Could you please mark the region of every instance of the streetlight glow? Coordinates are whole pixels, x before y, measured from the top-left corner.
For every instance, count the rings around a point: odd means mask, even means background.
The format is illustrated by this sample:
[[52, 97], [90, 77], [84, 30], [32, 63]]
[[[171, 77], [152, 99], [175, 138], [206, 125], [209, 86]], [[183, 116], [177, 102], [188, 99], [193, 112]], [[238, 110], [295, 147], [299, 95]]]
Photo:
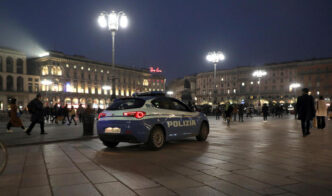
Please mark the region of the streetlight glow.
[[99, 15], [98, 19], [98, 23], [100, 27], [105, 28], [107, 27], [107, 21], [106, 17], [104, 13], [103, 13]]
[[297, 88], [301, 87], [301, 84], [299, 83], [293, 83], [292, 84], [291, 83], [289, 87], [290, 89]]
[[129, 21], [128, 22], [128, 18], [125, 14], [121, 16], [120, 19], [120, 26], [123, 28], [127, 28]]
[[263, 70], [257, 70], [253, 72], [253, 76], [256, 77], [260, 78], [267, 75], [267, 72]]
[[213, 63], [218, 63], [220, 61], [224, 60], [225, 58], [224, 54], [220, 51], [217, 52], [213, 51], [214, 52], [209, 52], [206, 57], [206, 60]]

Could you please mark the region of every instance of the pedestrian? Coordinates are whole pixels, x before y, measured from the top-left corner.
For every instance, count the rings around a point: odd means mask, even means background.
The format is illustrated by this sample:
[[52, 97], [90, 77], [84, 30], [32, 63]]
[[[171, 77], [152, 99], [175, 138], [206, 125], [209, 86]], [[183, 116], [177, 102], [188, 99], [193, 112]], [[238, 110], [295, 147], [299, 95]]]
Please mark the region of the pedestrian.
[[262, 109], [263, 116], [263, 120], [266, 121], [267, 120], [268, 112], [269, 109], [266, 103], [264, 103]]
[[316, 112], [317, 120], [317, 128], [320, 129], [324, 129], [325, 127], [325, 118], [327, 115], [327, 107], [325, 102], [323, 96], [320, 96], [318, 101], [317, 102], [317, 108], [316, 106], [317, 110]]
[[51, 111], [49, 106], [48, 103], [47, 103], [44, 109], [45, 119], [48, 123], [51, 119], [50, 120]]
[[70, 111], [69, 112], [70, 120], [68, 125], [70, 125], [73, 120], [76, 126], [77, 124], [77, 123], [75, 119], [76, 113], [74, 107], [72, 106]]
[[62, 124], [65, 124], [66, 120], [67, 117], [68, 124], [70, 122], [69, 115], [69, 111], [68, 106], [66, 103], [65, 105], [62, 109], [62, 115], [63, 117]]
[[234, 105], [233, 110], [233, 120], [236, 121], [237, 116], [238, 112], [238, 108], [237, 105]]
[[40, 134], [47, 134], [44, 130], [44, 115], [43, 104], [41, 101], [41, 94], [38, 93], [35, 99], [34, 99], [28, 104], [28, 108], [29, 112], [31, 115], [31, 123], [29, 127], [26, 132], [27, 135], [31, 135], [31, 132], [37, 122], [38, 124], [39, 122], [41, 131]]
[[79, 106], [77, 110], [77, 113], [79, 118], [79, 122], [82, 122], [83, 112], [84, 114], [84, 107], [83, 109], [82, 104], [79, 104]]
[[239, 122], [243, 122], [244, 109], [244, 105], [242, 104], [240, 104], [238, 108], [238, 116]]
[[20, 118], [19, 117], [22, 113], [22, 111], [17, 109], [16, 103], [16, 99], [14, 98], [12, 98], [10, 102], [10, 107], [11, 109], [9, 113], [10, 117], [10, 119], [8, 123], [7, 124], [7, 132], [9, 132], [10, 133], [14, 131], [9, 128], [13, 127], [20, 127], [24, 130], [25, 128]]
[[232, 116], [233, 109], [232, 105], [228, 102], [227, 102], [225, 110], [225, 115], [227, 123], [227, 126], [230, 126], [231, 114]]
[[298, 97], [297, 100], [297, 107], [296, 109], [298, 113], [298, 119], [301, 120], [301, 125], [303, 134], [303, 138], [304, 137], [310, 134], [310, 121], [315, 117], [315, 113], [314, 98], [310, 95], [308, 95], [309, 90], [308, 88], [304, 88], [302, 89], [303, 95]]
[[219, 107], [219, 104], [216, 108], [216, 112], [215, 110], [216, 116], [216, 120], [219, 120], [221, 115], [221, 111]]

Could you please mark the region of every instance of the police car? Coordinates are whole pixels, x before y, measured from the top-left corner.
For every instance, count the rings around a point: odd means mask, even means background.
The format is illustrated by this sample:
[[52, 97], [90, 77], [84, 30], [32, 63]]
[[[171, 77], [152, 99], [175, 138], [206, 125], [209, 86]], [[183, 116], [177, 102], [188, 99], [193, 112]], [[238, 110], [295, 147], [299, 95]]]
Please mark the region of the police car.
[[97, 130], [99, 137], [104, 144], [105, 145], [111, 148], [117, 146], [119, 142], [140, 143], [146, 143], [152, 149], [157, 150], [163, 147], [165, 142], [195, 136], [198, 141], [204, 141], [207, 139], [209, 132], [209, 123], [205, 114], [191, 110], [187, 105], [177, 99], [165, 96], [163, 93], [157, 92], [152, 92], [150, 93], [145, 93], [137, 94], [132, 97], [118, 99], [104, 111], [98, 115]]

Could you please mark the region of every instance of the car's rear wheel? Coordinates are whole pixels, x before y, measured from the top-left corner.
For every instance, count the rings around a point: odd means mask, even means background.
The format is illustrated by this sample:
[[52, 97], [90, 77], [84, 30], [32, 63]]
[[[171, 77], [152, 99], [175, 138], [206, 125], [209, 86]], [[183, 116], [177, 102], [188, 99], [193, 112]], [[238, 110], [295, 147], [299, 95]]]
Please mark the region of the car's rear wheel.
[[165, 142], [165, 136], [163, 131], [161, 127], [154, 127], [151, 131], [148, 143], [149, 148], [153, 150], [158, 150], [162, 148]]
[[199, 134], [196, 136], [196, 139], [199, 141], [205, 141], [207, 139], [209, 132], [209, 128], [207, 123], [205, 122], [203, 122], [201, 126]]
[[104, 145], [110, 148], [112, 148], [116, 147], [119, 143], [120, 142], [114, 142], [106, 141], [102, 141]]

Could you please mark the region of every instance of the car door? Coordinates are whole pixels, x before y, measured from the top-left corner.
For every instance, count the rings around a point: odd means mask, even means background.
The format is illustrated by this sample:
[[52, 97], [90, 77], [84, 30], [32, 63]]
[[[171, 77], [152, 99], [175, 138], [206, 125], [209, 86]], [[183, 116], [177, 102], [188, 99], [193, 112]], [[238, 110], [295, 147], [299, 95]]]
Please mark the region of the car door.
[[152, 115], [156, 116], [156, 120], [161, 123], [164, 127], [166, 132], [166, 139], [176, 139], [183, 136], [178, 134], [180, 133], [177, 131], [178, 123], [181, 119], [182, 118], [182, 114], [174, 110], [172, 105], [172, 101], [167, 97], [158, 97], [151, 101], [151, 102], [155, 109], [153, 113], [155, 113]]
[[182, 137], [186, 137], [190, 136], [197, 135], [198, 132], [197, 123], [198, 125], [197, 118], [198, 113], [191, 111], [188, 106], [181, 102], [181, 101], [172, 98], [171, 100], [172, 104], [171, 105], [173, 110], [181, 116], [179, 119], [177, 131], [178, 135]]

